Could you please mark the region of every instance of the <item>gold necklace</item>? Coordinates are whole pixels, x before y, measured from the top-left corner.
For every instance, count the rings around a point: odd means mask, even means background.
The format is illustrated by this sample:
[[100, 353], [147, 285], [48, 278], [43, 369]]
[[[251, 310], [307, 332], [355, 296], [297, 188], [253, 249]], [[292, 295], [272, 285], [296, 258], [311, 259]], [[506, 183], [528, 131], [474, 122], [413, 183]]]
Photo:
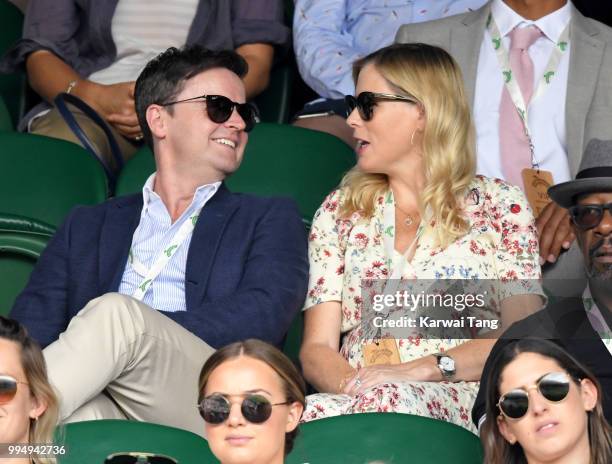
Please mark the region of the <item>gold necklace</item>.
[[396, 203], [395, 206], [398, 210], [403, 213], [406, 217], [403, 222], [408, 227], [412, 226], [416, 221], [416, 219], [419, 215], [418, 211], [415, 217], [405, 211]]

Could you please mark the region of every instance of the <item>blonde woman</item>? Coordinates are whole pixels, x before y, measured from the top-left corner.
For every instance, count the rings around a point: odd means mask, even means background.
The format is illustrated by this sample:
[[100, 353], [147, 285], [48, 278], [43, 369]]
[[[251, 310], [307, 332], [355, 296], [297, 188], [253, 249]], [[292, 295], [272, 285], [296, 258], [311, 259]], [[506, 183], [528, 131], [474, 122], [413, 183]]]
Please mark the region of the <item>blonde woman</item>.
[[[0, 316], [0, 443], [17, 445], [37, 444], [53, 444], [53, 434], [57, 422], [58, 408], [56, 397], [47, 379], [45, 363], [41, 350], [37, 343], [28, 336], [23, 326], [16, 321]], [[55, 462], [55, 460], [37, 456], [28, 457], [22, 452], [19, 457], [13, 457], [6, 460], [12, 464], [41, 464]], [[3, 459], [0, 455], [0, 463], [4, 463]]]
[[357, 165], [344, 178], [339, 189], [331, 193], [316, 214], [310, 235], [310, 285], [306, 303], [304, 339], [300, 355], [306, 379], [321, 393], [309, 397], [303, 420], [360, 412], [394, 411], [444, 419], [474, 431], [469, 418], [482, 368], [495, 339], [490, 334], [488, 339], [429, 339], [419, 336], [385, 340], [382, 354], [388, 356], [388, 363], [363, 356], [368, 343], [362, 331], [362, 279], [467, 279], [520, 280], [522, 285], [508, 288], [500, 298], [486, 302], [487, 317], [500, 320], [503, 327], [542, 307], [537, 237], [533, 217], [521, 190], [504, 182], [475, 175], [474, 140], [470, 114], [458, 65], [443, 49], [423, 44], [403, 44], [386, 47], [358, 61], [354, 67], [357, 97], [346, 97], [351, 112], [347, 120], [357, 141]]

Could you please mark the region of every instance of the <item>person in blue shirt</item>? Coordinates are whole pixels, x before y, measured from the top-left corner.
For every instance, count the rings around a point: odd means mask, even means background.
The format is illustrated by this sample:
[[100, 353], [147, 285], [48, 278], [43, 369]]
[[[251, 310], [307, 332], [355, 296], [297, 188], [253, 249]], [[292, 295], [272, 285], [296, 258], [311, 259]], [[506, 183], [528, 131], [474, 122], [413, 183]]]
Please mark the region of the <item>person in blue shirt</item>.
[[171, 48], [148, 63], [136, 82], [135, 102], [144, 137], [153, 150], [157, 170], [146, 183], [141, 194], [118, 197], [96, 206], [75, 208], [51, 240], [33, 272], [28, 285], [16, 301], [11, 313], [43, 346], [51, 382], [61, 395], [60, 420], [70, 421], [106, 418], [128, 418], [169, 425], [202, 433], [202, 422], [195, 408], [197, 376], [203, 363], [214, 350], [238, 340], [257, 338], [280, 347], [291, 322], [304, 303], [308, 277], [306, 234], [296, 204], [291, 200], [230, 193], [222, 181], [240, 167], [248, 136], [256, 121], [253, 107], [247, 103], [243, 78], [247, 69], [246, 61], [233, 51], [214, 52], [195, 45], [179, 50]]
[[296, 0], [293, 27], [295, 53], [299, 70], [303, 79], [321, 98], [308, 104], [296, 116], [296, 126], [333, 133], [353, 147], [352, 129], [345, 123], [346, 114], [343, 97], [354, 92], [352, 69], [353, 62], [393, 42], [396, 32], [402, 24], [428, 21], [477, 9], [487, 0], [409, 0], [402, 2], [390, 2], [378, 0]]

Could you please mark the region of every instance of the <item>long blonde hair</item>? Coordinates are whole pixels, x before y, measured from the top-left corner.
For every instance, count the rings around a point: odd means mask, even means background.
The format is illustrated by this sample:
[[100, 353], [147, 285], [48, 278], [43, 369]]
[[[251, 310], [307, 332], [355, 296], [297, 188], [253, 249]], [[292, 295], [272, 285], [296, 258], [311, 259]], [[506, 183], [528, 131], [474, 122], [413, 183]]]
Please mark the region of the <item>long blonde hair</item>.
[[[31, 420], [29, 431], [29, 443], [44, 444], [50, 444], [54, 442], [54, 433], [58, 418], [58, 400], [48, 380], [45, 361], [40, 347], [36, 341], [29, 337], [25, 328], [17, 321], [0, 316], [0, 338], [12, 341], [20, 347], [21, 357], [21, 363], [24, 371], [31, 395], [39, 401], [45, 402], [48, 408], [35, 420]], [[56, 463], [56, 458], [42, 458], [34, 455], [33, 460], [35, 464]]]
[[[462, 213], [462, 200], [468, 192], [468, 187], [475, 174], [475, 140], [469, 106], [464, 93], [461, 71], [452, 57], [441, 48], [425, 44], [395, 44], [381, 49], [359, 60], [354, 64], [353, 75], [355, 82], [365, 65], [372, 63], [394, 90], [401, 94], [415, 98], [425, 113], [426, 119], [422, 145], [425, 182], [420, 204], [422, 217], [435, 221], [436, 243], [444, 247], [468, 232], [468, 223]], [[348, 217], [356, 211], [367, 218], [373, 216], [375, 200], [388, 189], [388, 179], [385, 174], [365, 173], [357, 165], [347, 173], [341, 183], [345, 199], [340, 210], [342, 217]]]

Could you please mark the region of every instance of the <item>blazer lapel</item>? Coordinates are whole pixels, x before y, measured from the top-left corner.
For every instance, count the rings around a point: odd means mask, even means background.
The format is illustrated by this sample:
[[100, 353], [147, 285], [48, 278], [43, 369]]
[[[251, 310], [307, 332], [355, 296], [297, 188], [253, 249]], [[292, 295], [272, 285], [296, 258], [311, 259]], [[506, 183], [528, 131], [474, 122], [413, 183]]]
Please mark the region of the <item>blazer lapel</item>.
[[604, 51], [605, 43], [596, 37], [599, 33], [598, 29], [593, 27], [573, 5], [570, 30], [570, 58], [566, 102], [566, 110], [565, 114], [567, 130], [566, 134], [568, 157], [572, 178], [576, 175], [579, 168], [584, 142], [584, 133], [586, 118], [600, 74], [600, 70]]
[[108, 209], [102, 228], [98, 250], [99, 262], [99, 269], [98, 269], [101, 294], [118, 290], [131, 244], [134, 232], [139, 223], [142, 206], [142, 194], [128, 196], [119, 200]]
[[223, 183], [215, 195], [205, 205], [197, 221], [190, 244], [186, 265], [185, 286], [185, 294], [187, 310], [193, 307], [194, 303], [201, 300], [206, 290], [216, 253], [229, 220], [240, 205], [240, 200], [229, 192]]
[[481, 45], [486, 27], [486, 23], [490, 10], [489, 4], [488, 4], [472, 13], [463, 15], [459, 24], [451, 30], [450, 43], [450, 50], [452, 55], [462, 68], [463, 77], [465, 84], [466, 96], [473, 112], [473, 104], [475, 93], [477, 71]]

